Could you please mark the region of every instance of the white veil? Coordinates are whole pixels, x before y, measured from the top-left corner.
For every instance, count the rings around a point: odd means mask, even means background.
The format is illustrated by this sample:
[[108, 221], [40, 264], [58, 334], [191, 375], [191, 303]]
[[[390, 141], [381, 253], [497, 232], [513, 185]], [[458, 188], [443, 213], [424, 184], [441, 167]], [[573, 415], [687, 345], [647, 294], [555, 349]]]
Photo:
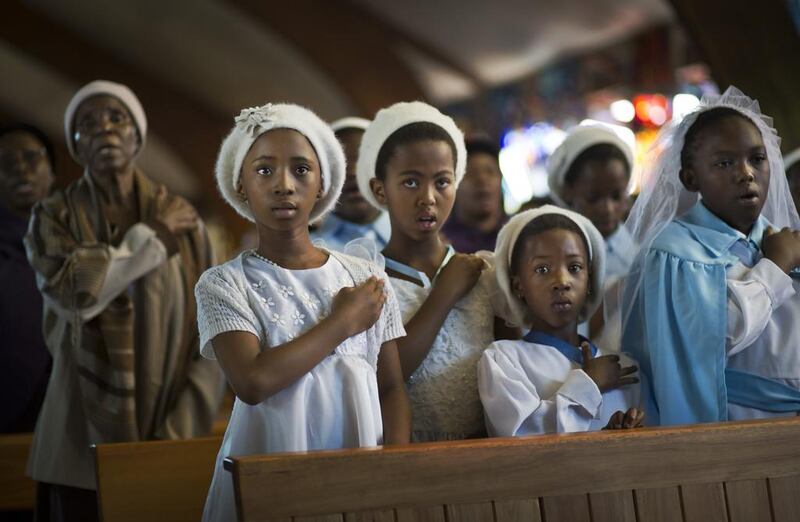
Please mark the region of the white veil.
[[[766, 201], [761, 214], [778, 229], [785, 227], [800, 229], [800, 219], [793, 202], [785, 174], [780, 147], [780, 139], [772, 125], [772, 118], [761, 113], [758, 101], [751, 99], [735, 87], [731, 86], [721, 95], [704, 96], [699, 107], [677, 124], [662, 130], [650, 151], [647, 164], [642, 170], [641, 188], [639, 196], [631, 210], [626, 223], [636, 245], [629, 254], [629, 259], [637, 259], [639, 253], [647, 250], [654, 240], [667, 224], [687, 211], [698, 201], [700, 195], [685, 189], [679, 178], [681, 166], [681, 154], [686, 133], [701, 113], [719, 107], [728, 107], [742, 114], [755, 124], [761, 133], [766, 149], [770, 170], [770, 182]], [[622, 304], [622, 328], [630, 316], [632, 303], [625, 301], [624, 296], [635, 296], [642, 282], [643, 275], [639, 263], [634, 263], [619, 297]]]

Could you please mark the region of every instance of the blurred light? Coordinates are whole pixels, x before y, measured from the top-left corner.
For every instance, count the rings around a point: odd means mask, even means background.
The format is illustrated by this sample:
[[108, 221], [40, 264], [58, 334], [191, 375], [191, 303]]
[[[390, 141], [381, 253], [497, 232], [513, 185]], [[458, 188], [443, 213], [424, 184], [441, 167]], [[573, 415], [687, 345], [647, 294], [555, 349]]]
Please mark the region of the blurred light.
[[505, 210], [510, 214], [515, 213], [521, 205], [528, 201], [534, 196], [543, 196], [549, 193], [545, 163], [550, 154], [560, 145], [567, 133], [547, 123], [542, 122], [524, 128], [511, 130], [504, 135], [502, 141], [503, 145], [499, 155], [499, 162], [505, 186], [504, 196]]
[[643, 94], [635, 96], [633, 101], [637, 120], [645, 125], [654, 126], [661, 126], [668, 120], [669, 116], [667, 103], [667, 99], [663, 95], [657, 94]]
[[667, 119], [667, 114], [666, 110], [662, 107], [658, 105], [650, 105], [648, 115], [650, 120], [654, 125], [659, 126], [663, 125]]
[[630, 101], [623, 99], [610, 103], [610, 111], [613, 118], [620, 122], [627, 123], [632, 122], [636, 114], [636, 110], [634, 106]]
[[687, 115], [695, 110], [700, 105], [700, 100], [695, 95], [682, 93], [675, 95], [672, 101], [672, 107], [673, 121], [676, 123], [680, 121]]

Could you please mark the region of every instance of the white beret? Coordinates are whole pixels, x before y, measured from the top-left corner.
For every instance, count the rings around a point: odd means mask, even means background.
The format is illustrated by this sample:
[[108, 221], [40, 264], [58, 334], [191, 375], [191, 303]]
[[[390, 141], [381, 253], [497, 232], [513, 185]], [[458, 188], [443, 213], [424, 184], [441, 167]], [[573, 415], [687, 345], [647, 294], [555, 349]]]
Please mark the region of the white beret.
[[634, 164], [634, 152], [631, 145], [610, 128], [604, 125], [594, 124], [590, 125], [581, 125], [572, 129], [564, 140], [549, 158], [547, 163], [548, 183], [553, 199], [564, 205], [563, 192], [565, 178], [571, 166], [581, 153], [593, 146], [601, 144], [610, 144], [616, 146], [624, 155], [628, 162], [629, 176]]
[[313, 222], [325, 216], [336, 204], [344, 182], [346, 163], [342, 147], [329, 126], [310, 110], [294, 104], [267, 104], [263, 106], [244, 109], [235, 119], [235, 124], [229, 135], [223, 140], [216, 163], [215, 172], [218, 187], [224, 199], [242, 216], [251, 221], [254, 219], [246, 202], [241, 200], [237, 191], [243, 160], [258, 137], [272, 129], [292, 129], [302, 134], [309, 140], [317, 155], [320, 163], [322, 182], [322, 196], [314, 206], [309, 219]]
[[359, 189], [365, 199], [378, 209], [385, 210], [385, 206], [380, 204], [375, 198], [370, 186], [370, 180], [376, 177], [376, 167], [378, 156], [383, 145], [394, 132], [410, 124], [426, 122], [439, 126], [449, 135], [455, 146], [456, 155], [455, 162], [455, 184], [456, 188], [463, 178], [466, 168], [466, 151], [463, 134], [452, 119], [426, 103], [416, 101], [397, 103], [387, 108], [380, 110], [367, 128], [361, 142], [356, 172]]
[[335, 121], [330, 124], [331, 129], [336, 133], [343, 130], [353, 129], [365, 131], [371, 122], [367, 119], [358, 117], [345, 117]]

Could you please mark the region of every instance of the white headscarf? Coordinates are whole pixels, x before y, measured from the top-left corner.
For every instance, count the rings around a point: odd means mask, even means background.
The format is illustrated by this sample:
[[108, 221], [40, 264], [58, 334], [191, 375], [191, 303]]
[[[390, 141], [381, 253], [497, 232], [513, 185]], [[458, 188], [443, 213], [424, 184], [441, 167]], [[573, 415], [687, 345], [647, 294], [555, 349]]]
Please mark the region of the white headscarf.
[[143, 149], [147, 133], [147, 120], [142, 105], [134, 93], [126, 86], [121, 84], [103, 80], [95, 80], [85, 85], [74, 94], [66, 109], [64, 117], [64, 128], [67, 147], [70, 154], [76, 161], [78, 160], [74, 146], [74, 119], [76, 111], [83, 102], [89, 98], [100, 95], [107, 95], [117, 98], [129, 111], [138, 130], [140, 141], [139, 151]]
[[250, 221], [254, 220], [247, 203], [240, 199], [237, 190], [243, 160], [258, 137], [272, 129], [292, 129], [302, 134], [309, 140], [319, 159], [322, 179], [322, 196], [315, 205], [309, 218], [310, 222], [317, 221], [334, 208], [341, 191], [345, 177], [345, 157], [342, 147], [329, 126], [310, 110], [293, 104], [268, 104], [258, 107], [243, 109], [235, 119], [235, 124], [229, 135], [223, 140], [216, 163], [215, 172], [218, 187], [224, 199], [242, 216]]
[[589, 148], [601, 144], [609, 144], [618, 148], [624, 155], [627, 161], [628, 173], [629, 177], [634, 165], [634, 152], [632, 146], [624, 140], [614, 130], [603, 124], [597, 123], [580, 125], [572, 129], [564, 140], [547, 160], [548, 184], [551, 191], [551, 196], [557, 203], [566, 206], [563, 195], [565, 179], [574, 161], [585, 151]]
[[492, 302], [498, 313], [511, 326], [528, 328], [531, 324], [530, 312], [524, 301], [514, 292], [511, 282], [511, 261], [515, 246], [522, 230], [532, 221], [542, 216], [554, 214], [563, 216], [575, 223], [582, 232], [589, 248], [589, 261], [592, 268], [590, 294], [579, 316], [579, 321], [582, 322], [591, 317], [602, 303], [605, 266], [605, 247], [602, 236], [589, 219], [578, 213], [551, 205], [546, 205], [536, 209], [528, 210], [515, 215], [503, 226], [498, 235], [494, 259], [495, 279], [504, 304], [494, 298]]
[[370, 186], [370, 180], [376, 177], [376, 166], [378, 156], [383, 145], [394, 132], [409, 124], [426, 122], [434, 124], [442, 128], [451, 138], [455, 146], [455, 189], [463, 178], [466, 168], [466, 151], [463, 134], [452, 119], [426, 103], [417, 101], [397, 103], [387, 108], [380, 110], [367, 128], [362, 138], [357, 165], [357, 180], [360, 192], [368, 202], [378, 209], [386, 210], [385, 205], [380, 204], [375, 198]]
[[371, 122], [367, 119], [358, 117], [351, 117], [342, 118], [335, 121], [330, 124], [331, 129], [336, 133], [343, 130], [353, 129], [365, 131]]

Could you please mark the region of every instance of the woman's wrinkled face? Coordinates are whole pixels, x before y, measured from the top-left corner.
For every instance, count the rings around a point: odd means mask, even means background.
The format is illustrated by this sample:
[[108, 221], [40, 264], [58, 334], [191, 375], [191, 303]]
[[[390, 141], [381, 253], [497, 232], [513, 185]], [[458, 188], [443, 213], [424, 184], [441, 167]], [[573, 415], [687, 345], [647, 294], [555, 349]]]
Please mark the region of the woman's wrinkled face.
[[79, 161], [84, 168], [95, 174], [112, 174], [127, 169], [140, 149], [141, 141], [136, 125], [126, 106], [118, 98], [108, 95], [98, 95], [89, 98], [82, 102], [76, 111], [73, 122], [73, 133], [74, 147]]

